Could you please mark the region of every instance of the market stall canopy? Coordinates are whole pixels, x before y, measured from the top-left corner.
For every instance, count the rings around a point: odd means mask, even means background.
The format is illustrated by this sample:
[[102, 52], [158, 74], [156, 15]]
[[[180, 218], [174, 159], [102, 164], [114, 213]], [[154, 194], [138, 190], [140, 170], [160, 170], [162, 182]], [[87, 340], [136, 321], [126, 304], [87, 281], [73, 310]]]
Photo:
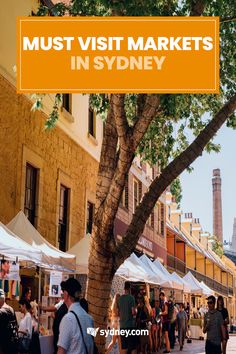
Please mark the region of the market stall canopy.
[[140, 259], [144, 265], [145, 265], [151, 269], [154, 274], [158, 277], [160, 286], [166, 288], [173, 288], [173, 284], [171, 280], [166, 279], [166, 277], [163, 273], [163, 272], [159, 270], [151, 260], [150, 260], [145, 254], [141, 256]]
[[16, 260], [16, 258], [20, 261], [30, 261], [38, 265], [40, 265], [42, 261], [42, 253], [40, 249], [35, 248], [31, 246], [27, 243], [22, 240], [3, 224], [0, 221], [0, 255], [3, 257], [8, 258], [11, 260]]
[[191, 288], [191, 293], [196, 295], [200, 295], [204, 294], [203, 288], [202, 287], [200, 283], [193, 275], [190, 271], [182, 278], [188, 283], [188, 284]]
[[150, 282], [149, 277], [147, 273], [142, 266], [135, 255], [136, 254], [131, 254], [131, 256], [127, 258], [124, 262], [118, 269], [116, 273], [116, 275], [117, 275], [124, 278], [129, 281], [136, 282], [143, 282], [148, 283]]
[[71, 271], [75, 270], [75, 256], [71, 254], [63, 252], [59, 250], [48, 242], [34, 227], [30, 222], [22, 211], [20, 211], [7, 225], [7, 227], [29, 245], [30, 245], [42, 252], [42, 260], [41, 265], [44, 267], [48, 267], [52, 269], [64, 271]]
[[184, 293], [191, 293], [191, 288], [188, 283], [175, 272], [174, 271], [171, 275], [171, 278], [173, 278], [173, 280], [177, 281], [182, 285], [182, 289]]
[[87, 235], [86, 235], [71, 248], [70, 248], [68, 252], [76, 256], [76, 272], [79, 274], [87, 274], [88, 272], [88, 262], [90, 245], [91, 235], [89, 234]]
[[157, 258], [153, 263], [163, 274], [166, 280], [167, 279], [172, 282], [172, 288], [178, 290], [183, 290], [183, 288], [180, 282], [175, 280], [171, 277], [171, 275], [168, 271]]
[[204, 295], [208, 296], [215, 295], [215, 292], [211, 289], [202, 281], [200, 283], [201, 287], [202, 286], [204, 293]]

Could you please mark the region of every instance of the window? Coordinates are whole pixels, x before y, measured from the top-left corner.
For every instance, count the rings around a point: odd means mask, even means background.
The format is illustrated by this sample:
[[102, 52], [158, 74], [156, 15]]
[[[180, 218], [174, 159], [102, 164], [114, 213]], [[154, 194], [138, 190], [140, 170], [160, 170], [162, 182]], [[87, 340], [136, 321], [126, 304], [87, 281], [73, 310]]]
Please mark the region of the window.
[[90, 234], [92, 233], [92, 229], [93, 223], [94, 213], [95, 205], [92, 203], [88, 201], [87, 204], [87, 218], [86, 231], [87, 235], [88, 233]]
[[36, 198], [37, 178], [37, 169], [35, 168], [31, 165], [27, 163], [26, 165], [26, 169], [25, 190], [25, 197], [24, 208], [24, 212], [26, 216], [32, 224], [33, 225], [35, 225], [36, 205]]
[[147, 225], [151, 227], [153, 230], [154, 228], [154, 209], [153, 209], [149, 218], [148, 217]]
[[60, 185], [60, 193], [59, 212], [59, 216], [58, 235], [59, 248], [62, 252], [67, 250], [67, 241], [68, 221], [68, 214], [69, 194], [69, 189], [62, 185]]
[[127, 176], [125, 181], [125, 185], [122, 195], [120, 205], [127, 209], [128, 209], [129, 205], [129, 197], [128, 182], [128, 176]]
[[142, 196], [142, 182], [140, 181], [134, 180], [133, 185], [133, 211], [134, 213], [141, 200]]
[[63, 94], [62, 97], [62, 107], [67, 111], [70, 113], [72, 113], [72, 98], [71, 94]]
[[93, 109], [89, 108], [88, 117], [88, 133], [94, 137], [95, 139], [96, 137], [96, 117], [95, 113]]

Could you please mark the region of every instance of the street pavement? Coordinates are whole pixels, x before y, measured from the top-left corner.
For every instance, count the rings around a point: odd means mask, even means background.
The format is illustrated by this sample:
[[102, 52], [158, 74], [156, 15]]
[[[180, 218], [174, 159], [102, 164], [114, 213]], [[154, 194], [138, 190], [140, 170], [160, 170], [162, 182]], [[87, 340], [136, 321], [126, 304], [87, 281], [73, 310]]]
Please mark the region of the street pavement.
[[[205, 352], [205, 341], [195, 340], [193, 340], [192, 343], [186, 343], [186, 341], [182, 352], [179, 351], [179, 347], [180, 346], [176, 345], [174, 350], [171, 351], [172, 354], [188, 353], [193, 354], [204, 354]], [[236, 336], [234, 335], [232, 336], [230, 336], [227, 347], [227, 354], [236, 354]]]

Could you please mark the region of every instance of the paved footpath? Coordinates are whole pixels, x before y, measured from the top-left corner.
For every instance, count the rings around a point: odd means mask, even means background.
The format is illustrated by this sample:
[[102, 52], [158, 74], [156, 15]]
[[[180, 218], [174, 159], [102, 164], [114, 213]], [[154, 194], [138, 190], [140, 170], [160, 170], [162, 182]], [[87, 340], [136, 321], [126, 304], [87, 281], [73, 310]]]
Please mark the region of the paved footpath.
[[[205, 341], [195, 340], [193, 340], [192, 343], [186, 343], [186, 341], [182, 352], [179, 351], [179, 346], [177, 345], [175, 346], [175, 350], [172, 350], [171, 353], [174, 354], [186, 353], [195, 354], [205, 354]], [[227, 347], [227, 354], [236, 354], [236, 336], [234, 335], [232, 336], [230, 336]]]

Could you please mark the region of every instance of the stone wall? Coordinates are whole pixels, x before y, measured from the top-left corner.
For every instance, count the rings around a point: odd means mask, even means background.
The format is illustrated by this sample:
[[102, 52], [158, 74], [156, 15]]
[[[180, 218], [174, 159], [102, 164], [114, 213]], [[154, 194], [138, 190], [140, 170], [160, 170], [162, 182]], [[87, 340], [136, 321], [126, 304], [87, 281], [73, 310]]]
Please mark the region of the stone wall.
[[62, 130], [57, 127], [45, 132], [44, 125], [46, 117], [41, 111], [31, 112], [32, 103], [26, 96], [16, 94], [16, 88], [0, 75], [0, 146], [1, 150], [0, 159], [0, 221], [6, 223], [10, 221], [20, 209], [24, 209], [25, 177], [25, 167], [27, 162], [39, 169], [39, 181], [37, 189], [36, 225], [39, 232], [52, 244], [57, 245], [57, 231], [59, 211], [59, 199], [61, 183], [70, 189], [68, 244], [68, 249], [84, 236], [86, 224], [86, 209], [87, 199], [95, 203], [95, 194], [98, 163], [74, 141], [67, 136]]

